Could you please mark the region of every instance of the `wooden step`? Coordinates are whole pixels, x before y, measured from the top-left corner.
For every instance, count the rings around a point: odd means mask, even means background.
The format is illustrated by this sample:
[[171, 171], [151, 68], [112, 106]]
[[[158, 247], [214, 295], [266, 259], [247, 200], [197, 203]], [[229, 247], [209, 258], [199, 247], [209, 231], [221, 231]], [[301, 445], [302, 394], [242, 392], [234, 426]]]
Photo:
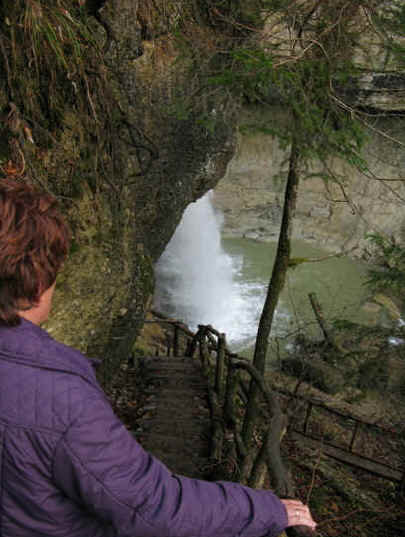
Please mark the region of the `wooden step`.
[[137, 420], [138, 428], [134, 434], [143, 446], [158, 458], [174, 472], [193, 477], [202, 477], [201, 468], [207, 467], [209, 452], [209, 441], [211, 426], [207, 395], [207, 381], [198, 363], [194, 363], [188, 358], [159, 357], [145, 359], [140, 376], [144, 385], [143, 391], [146, 396], [145, 406], [137, 410], [141, 417]]

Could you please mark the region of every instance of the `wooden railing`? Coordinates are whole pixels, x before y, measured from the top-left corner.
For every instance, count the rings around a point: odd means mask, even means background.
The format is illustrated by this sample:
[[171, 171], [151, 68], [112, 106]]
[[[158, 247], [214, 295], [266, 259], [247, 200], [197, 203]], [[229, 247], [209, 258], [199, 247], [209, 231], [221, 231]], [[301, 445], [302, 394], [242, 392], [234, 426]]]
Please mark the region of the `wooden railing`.
[[[238, 480], [253, 487], [258, 485], [266, 467], [273, 479], [275, 491], [281, 496], [286, 497], [294, 495], [289, 481], [280, 479], [280, 473], [287, 476], [279, 449], [280, 438], [286, 426], [277, 398], [268, 387], [264, 378], [252, 365], [249, 361], [241, 358], [227, 349], [225, 334], [220, 333], [211, 326], [200, 325], [197, 332], [193, 333], [186, 327], [177, 321], [161, 318], [154, 322], [161, 322], [173, 328], [172, 337], [166, 351], [166, 355], [183, 355], [194, 359], [198, 356], [208, 380], [208, 392], [213, 425], [211, 441], [211, 459], [214, 463], [222, 460], [224, 441], [226, 435], [230, 456], [240, 469]], [[266, 427], [262, 434], [263, 440], [261, 449], [255, 450], [248, 439], [243, 439], [241, 423], [238, 415], [243, 405], [238, 404], [238, 394], [242, 394], [241, 371], [256, 381], [262, 396], [262, 405], [266, 414]]]
[[[323, 453], [344, 463], [398, 483], [398, 492], [402, 495], [405, 488], [405, 468], [401, 468], [403, 454], [396, 453], [397, 465], [391, 465], [359, 452], [357, 446], [359, 435], [366, 431], [371, 435], [380, 435], [388, 445], [388, 435], [398, 447], [402, 441], [399, 433], [385, 428], [357, 417], [331, 408], [322, 402], [277, 388], [270, 389], [262, 375], [254, 368], [250, 362], [229, 351], [226, 345], [225, 334], [220, 333], [211, 326], [200, 325], [196, 333], [191, 332], [182, 322], [161, 318], [151, 321], [166, 324], [172, 331], [172, 337], [168, 338], [166, 354], [176, 356], [183, 355], [192, 358], [198, 356], [208, 378], [208, 389], [213, 421], [213, 432], [211, 442], [211, 457], [213, 461], [221, 461], [225, 436], [230, 452], [230, 456], [236, 461], [240, 469], [239, 480], [253, 487], [258, 485], [263, 475], [263, 469], [267, 467], [277, 493], [282, 496], [292, 496], [292, 491], [288, 489], [288, 484], [277, 482], [283, 471], [283, 464], [278, 446], [287, 426], [284, 416], [289, 415], [288, 431], [300, 439], [315, 443], [322, 448]], [[247, 447], [249, 439], [243, 439], [240, 415], [248, 400], [247, 377], [253, 378], [259, 387], [262, 397], [261, 409], [266, 423], [261, 435], [263, 444], [257, 451]], [[345, 441], [339, 443], [327, 436], [330, 432], [321, 429], [317, 431], [313, 424], [325, 423], [325, 415], [322, 420], [313, 415], [317, 412], [329, 415], [326, 421], [336, 425], [337, 418], [345, 423], [340, 428]], [[298, 412], [296, 404], [292, 413], [291, 406], [294, 401], [301, 407]], [[278, 407], [280, 400], [283, 407], [282, 412]], [[232, 446], [228, 445], [231, 438]]]
[[[287, 408], [293, 400], [301, 405], [300, 411], [295, 411], [298, 406], [294, 405], [295, 412], [288, 412], [290, 416], [290, 431], [299, 437], [321, 443], [325, 454], [346, 464], [366, 471], [380, 477], [399, 483], [399, 488], [403, 490], [405, 482], [405, 470], [402, 466], [403, 454], [400, 450], [405, 448], [404, 439], [400, 432], [388, 428], [347, 413], [331, 408], [323, 402], [289, 392], [285, 390], [276, 389]], [[332, 424], [332, 432], [322, 429], [317, 432], [315, 425], [325, 421]], [[366, 449], [371, 450], [373, 445], [380, 453], [365, 454]], [[363, 446], [359, 450], [359, 444]], [[322, 412], [322, 417], [318, 414]]]

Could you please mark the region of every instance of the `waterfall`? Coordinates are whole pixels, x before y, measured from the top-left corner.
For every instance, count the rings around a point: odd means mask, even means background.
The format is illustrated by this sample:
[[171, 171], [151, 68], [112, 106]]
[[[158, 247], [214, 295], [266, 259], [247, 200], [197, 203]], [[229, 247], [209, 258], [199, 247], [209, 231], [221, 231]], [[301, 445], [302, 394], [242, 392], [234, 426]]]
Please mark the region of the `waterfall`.
[[246, 296], [247, 287], [257, 287], [258, 283], [242, 284], [236, 278], [244, 262], [241, 256], [232, 257], [226, 254], [221, 245], [221, 232], [222, 217], [214, 211], [211, 200], [212, 193], [210, 192], [187, 208], [176, 231], [156, 266], [156, 278], [155, 307], [166, 314], [182, 320], [194, 330], [198, 324], [210, 324], [219, 331], [226, 333], [228, 342], [238, 342], [253, 338], [261, 303], [253, 302]]
[[[189, 205], [175, 233], [156, 266], [156, 287], [154, 304], [157, 309], [170, 316], [183, 321], [194, 331], [198, 324], [210, 324], [219, 331], [226, 333], [227, 341], [235, 352], [251, 353], [253, 346], [277, 247], [275, 243], [262, 243], [245, 239], [226, 239], [221, 242], [221, 231], [222, 217], [213, 208], [211, 201], [212, 194], [208, 193], [198, 201]], [[361, 322], [369, 322], [367, 315], [360, 306], [364, 293], [365, 268], [351, 259], [326, 260], [322, 263], [303, 264], [289, 273], [286, 286], [278, 305], [272, 328], [272, 337], [277, 336], [283, 339], [287, 335], [313, 326], [313, 314], [307, 298], [309, 292], [316, 292], [330, 317], [357, 319]], [[293, 249], [297, 257], [321, 257], [326, 253], [307, 244], [294, 242]], [[391, 340], [390, 344], [395, 345], [397, 341]]]

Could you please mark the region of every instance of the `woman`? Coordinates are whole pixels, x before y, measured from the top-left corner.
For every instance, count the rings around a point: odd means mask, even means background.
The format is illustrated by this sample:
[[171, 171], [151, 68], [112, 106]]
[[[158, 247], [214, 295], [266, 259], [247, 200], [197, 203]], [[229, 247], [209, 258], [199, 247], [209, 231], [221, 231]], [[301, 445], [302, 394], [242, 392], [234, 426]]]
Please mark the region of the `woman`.
[[306, 506], [294, 500], [279, 500], [271, 491], [258, 491], [233, 483], [212, 483], [174, 475], [159, 461], [143, 450], [114, 414], [96, 379], [90, 361], [77, 351], [53, 340], [39, 325], [48, 318], [57, 274], [68, 252], [69, 231], [51, 196], [37, 192], [31, 185], [9, 179], [0, 179], [0, 495], [0, 534], [4, 537], [34, 537], [38, 536], [100, 537], [121, 536], [141, 537], [234, 536], [259, 537], [264, 535], [277, 536], [286, 526], [299, 524], [314, 529], [315, 525]]

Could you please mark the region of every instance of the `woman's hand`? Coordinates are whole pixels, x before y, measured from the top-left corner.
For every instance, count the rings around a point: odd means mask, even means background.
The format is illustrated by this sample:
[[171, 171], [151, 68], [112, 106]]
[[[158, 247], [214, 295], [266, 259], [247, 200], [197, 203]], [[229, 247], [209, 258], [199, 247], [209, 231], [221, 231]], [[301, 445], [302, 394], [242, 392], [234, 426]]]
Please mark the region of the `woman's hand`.
[[281, 500], [287, 512], [288, 526], [307, 526], [312, 530], [316, 530], [316, 523], [313, 519], [309, 509], [309, 508], [299, 500], [283, 499]]

